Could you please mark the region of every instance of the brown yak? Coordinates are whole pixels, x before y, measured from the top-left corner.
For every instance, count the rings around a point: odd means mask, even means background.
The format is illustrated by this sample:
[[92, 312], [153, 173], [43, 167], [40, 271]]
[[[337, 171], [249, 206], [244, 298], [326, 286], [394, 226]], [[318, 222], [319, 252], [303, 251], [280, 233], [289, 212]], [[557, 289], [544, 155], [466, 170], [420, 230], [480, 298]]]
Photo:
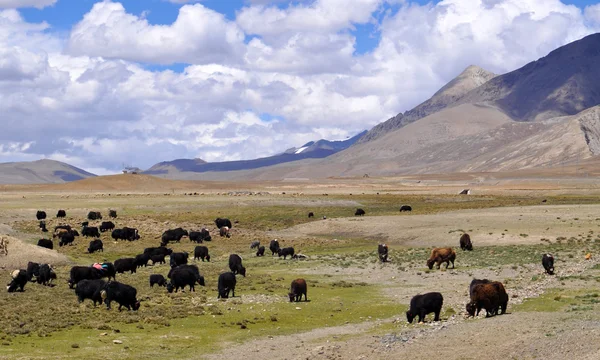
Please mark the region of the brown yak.
[[434, 248], [431, 252], [430, 258], [427, 261], [427, 266], [431, 269], [433, 268], [433, 264], [436, 263], [437, 265], [437, 269], [441, 269], [440, 268], [441, 263], [446, 262], [446, 270], [448, 267], [451, 261], [454, 269], [454, 261], [456, 257], [455, 251], [451, 248]]
[[483, 307], [486, 311], [486, 317], [494, 316], [499, 313], [504, 314], [506, 311], [508, 300], [508, 295], [502, 283], [496, 281], [492, 282], [476, 284], [471, 290], [471, 301], [466, 305], [466, 309], [470, 316], [477, 316]]

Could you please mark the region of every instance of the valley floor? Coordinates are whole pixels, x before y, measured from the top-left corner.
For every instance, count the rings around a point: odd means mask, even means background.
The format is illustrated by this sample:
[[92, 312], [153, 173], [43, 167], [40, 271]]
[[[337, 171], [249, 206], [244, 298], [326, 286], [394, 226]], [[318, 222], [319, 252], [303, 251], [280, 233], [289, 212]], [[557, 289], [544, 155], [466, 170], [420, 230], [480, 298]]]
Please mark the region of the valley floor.
[[[600, 345], [596, 340], [600, 327], [600, 257], [600, 195], [549, 193], [545, 190], [512, 193], [508, 191], [465, 197], [447, 194], [439, 189], [426, 193], [363, 193], [359, 187], [326, 195], [285, 188], [272, 188], [269, 195], [219, 195], [204, 188], [206, 195], [160, 194], [57, 193], [15, 192], [0, 194], [0, 233], [10, 236], [9, 256], [0, 256], [0, 279], [8, 283], [12, 269], [26, 267], [27, 261], [52, 262], [59, 276], [54, 288], [29, 283], [23, 293], [0, 293], [0, 359], [130, 358], [155, 357], [213, 359], [395, 359], [399, 358], [494, 359], [600, 359]], [[93, 307], [89, 300], [80, 305], [66, 283], [70, 267], [137, 255], [146, 247], [157, 246], [162, 231], [180, 226], [191, 230], [209, 226], [214, 240], [206, 244], [212, 255], [211, 263], [193, 260], [207, 280], [207, 287], [197, 287], [195, 292], [168, 294], [164, 288], [150, 288], [147, 283], [149, 273], [168, 273], [168, 264], [140, 268], [136, 274], [118, 274], [117, 280], [135, 286], [143, 305], [137, 313]], [[35, 212], [40, 209], [53, 216], [58, 208], [67, 210], [67, 223], [78, 225], [90, 209], [107, 213], [109, 208], [118, 210], [117, 226], [136, 226], [143, 237], [135, 243], [113, 242], [108, 233], [102, 235], [106, 251], [92, 255], [85, 253], [89, 239], [78, 238], [74, 246], [56, 247], [53, 252], [33, 246], [43, 234], [38, 232]], [[471, 278], [488, 278], [504, 282], [510, 297], [506, 316], [467, 318], [464, 310]], [[408, 324], [404, 315], [412, 295], [437, 290], [445, 296], [441, 322], [431, 322], [432, 313], [424, 324]], [[239, 277], [235, 298], [218, 301], [216, 297], [216, 277], [226, 269], [229, 253], [241, 254], [249, 276]], [[274, 238], [308, 256], [306, 260], [285, 260], [269, 255], [258, 259], [248, 245], [256, 239], [266, 246]], [[433, 246], [453, 246], [457, 251], [456, 269], [427, 270], [425, 263]], [[307, 279], [309, 302], [289, 303], [286, 294], [291, 280], [300, 277]], [[212, 222], [217, 216], [235, 220], [231, 239], [219, 238]], [[541, 254], [549, 252], [556, 256], [556, 276], [547, 276], [541, 265]], [[390, 245], [390, 263], [378, 263], [375, 250], [380, 241]], [[475, 248], [471, 253], [458, 250], [458, 239], [463, 232], [470, 233]], [[195, 245], [186, 238], [169, 246], [175, 250], [193, 252]], [[414, 212], [399, 214], [398, 206], [410, 203]], [[351, 216], [359, 206], [368, 212], [363, 218]], [[50, 216], [47, 228], [52, 229], [59, 221]], [[305, 217], [309, 210], [316, 213], [315, 220]]]

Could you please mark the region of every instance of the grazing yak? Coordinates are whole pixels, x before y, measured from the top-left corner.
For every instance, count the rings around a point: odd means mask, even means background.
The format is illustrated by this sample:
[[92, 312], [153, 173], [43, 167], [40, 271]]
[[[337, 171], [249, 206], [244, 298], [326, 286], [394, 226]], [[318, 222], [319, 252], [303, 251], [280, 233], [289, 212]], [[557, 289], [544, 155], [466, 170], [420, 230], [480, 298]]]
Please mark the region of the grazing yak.
[[461, 236], [459, 241], [460, 247], [463, 251], [468, 250], [468, 251], [472, 251], [473, 249], [472, 243], [469, 234], [466, 233]]
[[360, 208], [358, 208], [355, 212], [355, 216], [362, 216], [366, 214], [364, 210]]
[[264, 256], [265, 251], [265, 247], [263, 246], [259, 246], [258, 250], [257, 250], [256, 254], [257, 258], [259, 256]]
[[258, 248], [260, 245], [260, 241], [256, 240], [257, 241], [253, 241], [250, 246], [250, 249]]
[[114, 281], [108, 281], [100, 293], [101, 297], [107, 305], [107, 309], [111, 309], [111, 302], [116, 301], [119, 305], [118, 311], [121, 311], [121, 309], [124, 305], [128, 310], [138, 310], [140, 306], [140, 301], [137, 300], [137, 291], [134, 287]]
[[165, 246], [166, 245], [170, 242], [180, 242], [181, 238], [184, 236], [189, 236], [188, 232], [184, 229], [180, 227], [180, 228], [166, 230], [161, 236], [161, 246]]
[[39, 209], [36, 213], [36, 216], [37, 220], [42, 220], [46, 219], [47, 216], [45, 211], [39, 211]]
[[100, 233], [98, 227], [87, 227], [87, 226], [82, 228], [82, 232], [81, 233], [83, 237], [93, 237], [97, 238], [100, 237]]
[[285, 261], [287, 256], [293, 257], [295, 252], [293, 247], [285, 247], [287, 248], [279, 249], [278, 254], [279, 257], [283, 256]]
[[202, 286], [205, 286], [205, 281], [204, 277], [200, 275], [199, 271], [197, 266], [193, 265], [183, 265], [172, 269], [169, 273], [170, 282], [166, 285], [169, 293], [176, 292], [181, 288], [183, 292], [185, 287], [185, 286], [189, 286], [191, 291], [195, 291], [195, 284], [197, 283]]
[[134, 241], [140, 239], [140, 236], [137, 229], [135, 228], [123, 227], [125, 228], [120, 229], [116, 229], [112, 231], [111, 236], [114, 240], [118, 240], [122, 239], [123, 240]]
[[38, 246], [49, 249], [53, 250], [53, 241], [50, 239], [39, 239], [37, 243], [37, 247]]
[[269, 248], [272, 253], [272, 257], [275, 253], [278, 253], [280, 249], [280, 247], [279, 243], [277, 239], [275, 239], [270, 242]]
[[547, 274], [552, 275], [554, 274], [554, 260], [553, 255], [549, 254], [543, 254], [542, 259], [542, 264]]
[[239, 255], [235, 254], [231, 254], [229, 258], [229, 267], [230, 269], [233, 274], [240, 274], [245, 277], [246, 275], [246, 269], [242, 264], [242, 259]]
[[508, 300], [508, 295], [502, 283], [495, 281], [490, 281], [486, 279], [482, 280], [473, 279], [470, 288], [470, 301], [466, 306], [466, 310], [470, 316], [477, 316], [482, 308], [486, 310], [486, 317], [494, 316], [499, 313], [504, 314], [506, 311]]
[[314, 213], [313, 212], [309, 212], [308, 214], [308, 218], [313, 218], [314, 217]]
[[89, 299], [93, 301], [93, 305], [102, 304], [101, 290], [105, 287], [106, 283], [103, 279], [94, 279], [92, 280], [86, 279], [79, 281], [76, 285], [75, 293], [78, 299], [79, 303], [82, 303], [85, 299]]
[[87, 250], [90, 254], [95, 252], [98, 251], [102, 251], [103, 253], [103, 244], [102, 240], [98, 239], [93, 239], [95, 240], [90, 241], [89, 246]]
[[90, 220], [101, 220], [102, 218], [102, 216], [100, 212], [92, 211], [90, 211], [87, 216], [87, 219]]
[[301, 260], [306, 259], [309, 257], [303, 254], [297, 253], [299, 254], [294, 254], [292, 257], [292, 259], [296, 259]]
[[66, 211], [64, 210], [58, 210], [56, 217], [59, 218], [65, 218], [66, 216]]
[[215, 220], [215, 224], [218, 229], [220, 229], [225, 226], [231, 229], [232, 228], [232, 224], [230, 220], [226, 218], [218, 218]]
[[16, 270], [11, 273], [12, 280], [11, 281], [7, 286], [7, 291], [10, 293], [14, 292], [19, 291], [23, 292], [26, 284], [28, 282], [26, 270], [20, 269], [22, 270]]
[[399, 210], [401, 212], [410, 212], [412, 211], [412, 207], [408, 205], [402, 205]]
[[235, 293], [236, 279], [235, 275], [231, 272], [226, 272], [219, 275], [218, 282], [218, 298], [222, 298], [226, 299], [229, 298], [229, 294], [231, 291], [233, 297], [235, 297]]
[[165, 246], [161, 246], [159, 247], [155, 247], [145, 248], [143, 254], [149, 254], [152, 258], [152, 256], [157, 255], [169, 256], [173, 253], [172, 249], [164, 247]]
[[111, 221], [103, 221], [100, 226], [99, 228], [100, 232], [104, 232], [115, 229], [115, 224]]
[[204, 228], [199, 231], [193, 231], [189, 232], [189, 240], [197, 243], [201, 243], [204, 241], [211, 241], [212, 239], [208, 230], [208, 229]]
[[111, 278], [116, 279], [116, 271], [115, 266], [111, 263], [96, 263], [91, 266], [73, 266], [70, 271], [69, 287], [72, 288], [80, 281], [85, 279], [92, 280], [100, 279], [105, 277], [109, 279]]
[[122, 259], [117, 259], [114, 263], [115, 271], [118, 273], [123, 273], [127, 271], [131, 271], [131, 274], [136, 273], [137, 267], [136, 259], [134, 258], [120, 258]]
[[177, 266], [181, 265], [185, 265], [188, 263], [188, 259], [189, 255], [187, 252], [181, 252], [175, 253], [175, 252], [170, 255], [170, 264], [171, 268], [177, 267]]
[[75, 236], [73, 232], [66, 232], [68, 233], [63, 233], [60, 237], [59, 245], [60, 247], [68, 245], [72, 245], [72, 244], [74, 241]]
[[446, 262], [446, 270], [449, 266], [449, 264], [451, 261], [454, 269], [454, 263], [456, 256], [455, 251], [451, 248], [433, 248], [430, 257], [427, 261], [427, 265], [429, 269], [433, 268], [434, 263], [437, 264], [437, 269], [440, 269], [440, 265], [444, 262]]
[[427, 314], [434, 312], [434, 321], [440, 321], [439, 316], [442, 308], [443, 302], [443, 297], [441, 293], [437, 292], [432, 292], [424, 294], [420, 294], [413, 297], [410, 302], [410, 307], [406, 314], [408, 323], [412, 323], [414, 318], [418, 316], [418, 323], [423, 322]]
[[230, 228], [226, 226], [224, 226], [219, 229], [219, 235], [222, 237], [230, 238], [231, 237], [230, 232]]
[[136, 267], [147, 267], [148, 262], [151, 260], [151, 256], [148, 254], [140, 254], [135, 257]]
[[56, 274], [50, 266], [49, 264], [41, 264], [39, 267], [39, 274], [37, 277], [37, 283], [43, 285], [50, 286], [53, 280], [57, 278]]
[[163, 254], [158, 254], [156, 255], [151, 255], [151, 257], [150, 258], [153, 263], [153, 265], [156, 265], [157, 263], [162, 264], [166, 264], [165, 257], [165, 255]]
[[38, 281], [37, 280], [38, 275], [39, 277], [40, 265], [40, 264], [33, 262], [28, 262], [28, 264], [26, 270], [27, 277], [27, 281], [32, 282]]
[[293, 301], [297, 302], [301, 301], [302, 295], [304, 295], [305, 301], [309, 301], [307, 299], [307, 285], [305, 280], [300, 278], [299, 279], [293, 280], [291, 284], [290, 291], [288, 294], [290, 302], [294, 302]]
[[166, 287], [166, 280], [163, 275], [159, 274], [151, 274], [149, 277], [150, 288], [151, 286], [152, 288], [155, 284], [159, 286]]
[[378, 247], [378, 252], [379, 260], [382, 262], [387, 262], [388, 260], [388, 252], [389, 250], [387, 245], [385, 244], [379, 244]]
[[109, 217], [113, 218], [117, 218], [117, 214], [116, 210], [109, 210]]
[[209, 262], [210, 262], [210, 257], [208, 248], [205, 246], [196, 246], [194, 250], [194, 260], [200, 259], [204, 262], [205, 260]]

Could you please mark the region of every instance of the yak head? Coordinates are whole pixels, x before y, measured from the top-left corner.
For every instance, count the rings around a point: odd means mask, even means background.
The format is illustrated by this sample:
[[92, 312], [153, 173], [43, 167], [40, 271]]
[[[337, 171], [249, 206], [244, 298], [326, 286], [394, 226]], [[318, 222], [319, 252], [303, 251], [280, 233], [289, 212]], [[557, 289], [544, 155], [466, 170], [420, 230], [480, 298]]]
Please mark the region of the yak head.
[[240, 266], [239, 273], [240, 274], [245, 277], [246, 275], [246, 268], [242, 266]]
[[475, 316], [476, 308], [476, 304], [473, 302], [471, 302], [466, 305], [466, 310], [469, 315], [473, 317]]
[[136, 311], [140, 308], [140, 301], [136, 301], [132, 306], [132, 308], [135, 312]]
[[433, 259], [429, 259], [428, 261], [427, 259], [427, 265], [430, 270], [432, 269], [435, 262]]
[[169, 281], [166, 285], [167, 290], [170, 294], [171, 293], [174, 291], [174, 287], [172, 283], [170, 282]]
[[412, 323], [415, 316], [409, 309], [407, 312], [406, 310], [406, 314], [407, 320], [409, 323]]
[[288, 293], [288, 294], [290, 302], [293, 302], [295, 299], [296, 294], [292, 292]]
[[205, 280], [203, 276], [199, 276], [197, 280], [198, 284], [202, 286], [205, 286]]

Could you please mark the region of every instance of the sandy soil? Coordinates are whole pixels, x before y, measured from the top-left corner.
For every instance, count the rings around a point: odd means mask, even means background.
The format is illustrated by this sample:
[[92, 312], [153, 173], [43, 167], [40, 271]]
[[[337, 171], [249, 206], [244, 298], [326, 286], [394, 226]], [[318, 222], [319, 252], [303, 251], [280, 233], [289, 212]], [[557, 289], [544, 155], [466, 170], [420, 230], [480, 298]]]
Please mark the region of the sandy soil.
[[464, 210], [430, 215], [408, 216], [385, 216], [329, 219], [297, 226], [274, 233], [276, 237], [296, 239], [309, 236], [328, 237], [346, 237], [372, 239], [395, 245], [422, 246], [456, 246], [463, 230], [469, 233], [475, 246], [534, 244], [539, 243], [543, 237], [554, 241], [558, 237], [569, 237], [597, 229], [600, 224], [597, 216], [600, 212], [600, 205], [566, 205], [564, 206], [549, 206], [511, 207], [480, 210]]

